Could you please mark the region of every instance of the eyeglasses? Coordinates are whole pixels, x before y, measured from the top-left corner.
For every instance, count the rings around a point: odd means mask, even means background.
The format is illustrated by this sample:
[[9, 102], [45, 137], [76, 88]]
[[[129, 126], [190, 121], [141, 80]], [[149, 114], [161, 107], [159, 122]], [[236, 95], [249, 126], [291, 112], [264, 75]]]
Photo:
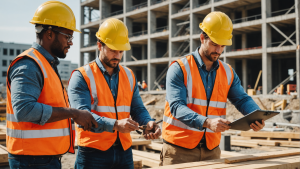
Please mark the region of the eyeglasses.
[[59, 31], [53, 30], [52, 28], [52, 31], [57, 32], [63, 35], [67, 36], [67, 41], [68, 43], [72, 42], [72, 41], [74, 37], [71, 35], [63, 33]]

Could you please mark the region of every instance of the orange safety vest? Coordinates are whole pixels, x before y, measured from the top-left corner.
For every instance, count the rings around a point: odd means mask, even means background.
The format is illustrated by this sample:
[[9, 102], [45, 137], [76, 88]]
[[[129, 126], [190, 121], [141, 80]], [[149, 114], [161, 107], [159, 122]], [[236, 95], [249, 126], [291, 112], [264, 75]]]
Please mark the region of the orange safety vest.
[[[187, 107], [200, 115], [205, 116], [209, 118], [226, 118], [226, 108], [227, 96], [231, 85], [233, 80], [233, 72], [230, 66], [223, 62], [219, 60], [219, 67], [217, 71], [213, 90], [209, 103], [208, 101], [203, 83], [195, 60], [192, 54], [183, 58], [177, 60], [183, 72], [184, 78], [184, 83], [186, 87], [187, 91]], [[206, 144], [208, 149], [212, 150], [220, 144], [221, 134], [220, 132], [216, 133], [211, 130], [207, 128], [203, 130], [196, 129], [188, 126], [177, 119], [171, 114], [170, 107], [168, 101], [166, 101], [164, 114], [163, 121], [163, 139], [170, 143], [186, 148], [191, 149], [195, 148], [199, 143], [203, 136], [206, 131]]]
[[[84, 66], [79, 68], [78, 68], [85, 80], [89, 88], [91, 97], [91, 112], [103, 117], [120, 120], [121, 119], [130, 118], [130, 111], [131, 103], [133, 95], [135, 83], [135, 77], [132, 71], [129, 69], [120, 65], [118, 89], [116, 103], [108, 85], [103, 74], [95, 61], [94, 61]], [[131, 147], [132, 141], [130, 133], [122, 133], [115, 131], [112, 133], [105, 131], [101, 133], [96, 133], [84, 130], [76, 125], [75, 126], [77, 134], [78, 146], [89, 147], [105, 151], [109, 149], [113, 145], [117, 138], [118, 133], [122, 145], [124, 150], [126, 150]]]
[[[6, 80], [7, 84], [7, 132], [6, 139], [7, 149], [9, 153], [17, 155], [32, 155], [36, 156], [41, 155], [57, 155], [64, 154], [69, 151], [69, 152], [74, 153], [74, 139], [72, 129], [71, 119], [66, 119], [50, 123], [45, 123], [43, 126], [41, 125], [29, 122], [19, 122], [15, 117], [11, 101], [11, 87], [7, 76]], [[53, 107], [69, 107], [68, 98], [67, 94], [61, 83], [59, 78], [45, 57], [34, 48], [30, 48], [22, 53], [13, 60], [7, 71], [8, 72], [13, 65], [23, 57], [28, 57], [34, 60], [39, 66], [43, 74], [44, 82], [43, 88], [37, 102], [52, 106]]]

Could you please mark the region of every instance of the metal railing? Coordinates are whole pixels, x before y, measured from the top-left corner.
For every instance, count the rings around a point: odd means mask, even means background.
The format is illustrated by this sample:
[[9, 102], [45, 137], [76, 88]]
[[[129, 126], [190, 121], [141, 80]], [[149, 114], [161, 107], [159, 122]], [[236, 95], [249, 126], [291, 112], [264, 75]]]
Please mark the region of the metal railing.
[[155, 29], [153, 33], [164, 32], [170, 29], [169, 28], [168, 26], [166, 26], [162, 27], [156, 28], [156, 31]]
[[257, 14], [259, 15], [255, 15], [247, 17], [236, 19], [232, 20], [232, 22], [233, 24], [245, 22], [250, 21], [261, 19], [261, 14]]
[[197, 7], [208, 5], [210, 2], [210, 0], [208, 0], [205, 2], [200, 4], [196, 4], [194, 8], [199, 8]]
[[178, 10], [177, 14], [178, 13], [183, 12], [190, 10], [190, 7], [188, 7]]
[[102, 17], [102, 19], [106, 18], [117, 15], [122, 14], [123, 14], [123, 10], [118, 10], [120, 11], [116, 11], [109, 14], [107, 14]]
[[158, 4], [169, 0], [151, 0], [151, 5], [153, 5]]
[[149, 34], [148, 33], [148, 31], [147, 30], [143, 30], [145, 31], [135, 32], [129, 35], [129, 37], [135, 37], [145, 35]]
[[290, 8], [284, 9], [272, 12], [271, 13], [271, 17], [282, 15], [284, 15], [290, 13], [295, 13], [295, 6], [293, 6]]
[[[271, 45], [273, 47], [278, 47], [278, 45], [279, 45], [286, 40], [282, 40], [284, 41], [272, 42]], [[287, 41], [281, 46], [284, 46], [284, 44], [289, 43], [287, 44], [292, 44], [288, 41]], [[296, 43], [296, 39], [290, 39], [295, 43]]]
[[149, 3], [145, 2], [143, 3], [129, 7], [127, 9], [128, 12], [140, 9], [148, 6], [148, 4]]

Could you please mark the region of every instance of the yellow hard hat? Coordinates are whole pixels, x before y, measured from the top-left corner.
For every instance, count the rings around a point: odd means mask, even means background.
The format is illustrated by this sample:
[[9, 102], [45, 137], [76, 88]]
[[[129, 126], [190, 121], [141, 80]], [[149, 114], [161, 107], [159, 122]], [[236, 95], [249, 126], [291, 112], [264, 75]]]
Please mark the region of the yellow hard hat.
[[112, 18], [105, 20], [100, 26], [100, 27], [97, 33], [96, 32], [96, 37], [102, 41], [104, 43], [111, 49], [116, 50], [129, 50], [132, 48], [131, 47], [129, 43], [128, 32], [128, 30], [126, 26], [123, 22], [119, 20], [114, 18]]
[[70, 7], [63, 3], [58, 1], [47, 1], [39, 6], [36, 11], [30, 23], [35, 24], [49, 25], [61, 27], [81, 33], [80, 31], [76, 29], [76, 20], [73, 12]]
[[213, 42], [219, 45], [232, 45], [232, 33], [233, 27], [231, 19], [224, 13], [222, 12], [211, 12], [204, 18], [203, 23], [200, 23], [199, 26], [209, 37]]

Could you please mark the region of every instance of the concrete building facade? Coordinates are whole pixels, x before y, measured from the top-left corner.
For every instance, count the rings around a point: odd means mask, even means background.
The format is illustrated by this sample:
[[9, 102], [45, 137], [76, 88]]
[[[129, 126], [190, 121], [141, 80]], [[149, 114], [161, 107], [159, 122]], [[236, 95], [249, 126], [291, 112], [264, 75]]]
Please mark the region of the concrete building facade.
[[59, 60], [60, 62], [61, 63], [57, 66], [59, 74], [60, 74], [61, 80], [63, 80], [68, 81], [71, 75], [72, 71], [78, 68], [78, 64], [71, 63], [71, 61], [65, 60]]
[[207, 14], [213, 11], [221, 11], [227, 14], [231, 19], [233, 23], [233, 46], [227, 46], [220, 59], [230, 64], [238, 74], [242, 84], [246, 90], [249, 84], [253, 88], [260, 70], [262, 70], [262, 77], [257, 86], [262, 86], [263, 94], [266, 95], [281, 82], [292, 74], [296, 76], [287, 83], [297, 84], [298, 98], [300, 93], [300, 58], [299, 45], [300, 41], [299, 0], [81, 0], [81, 31], [80, 66], [81, 66], [95, 59], [98, 54], [95, 35], [101, 23], [106, 19], [112, 17], [122, 20], [127, 25], [129, 33], [132, 50], [126, 51], [122, 59], [121, 65], [131, 68], [134, 72], [138, 81], [146, 80], [148, 84], [148, 89], [153, 93], [158, 89], [163, 92], [165, 85], [166, 74], [169, 64], [173, 61], [183, 56], [196, 50], [201, 45], [199, 39], [201, 31], [199, 25]]
[[5, 87], [6, 83], [6, 79], [8, 66], [9, 66], [13, 59], [24, 51], [30, 48], [31, 46], [31, 44], [23, 44], [11, 43], [7, 43], [0, 41], [0, 79], [0, 83], [4, 85]]

